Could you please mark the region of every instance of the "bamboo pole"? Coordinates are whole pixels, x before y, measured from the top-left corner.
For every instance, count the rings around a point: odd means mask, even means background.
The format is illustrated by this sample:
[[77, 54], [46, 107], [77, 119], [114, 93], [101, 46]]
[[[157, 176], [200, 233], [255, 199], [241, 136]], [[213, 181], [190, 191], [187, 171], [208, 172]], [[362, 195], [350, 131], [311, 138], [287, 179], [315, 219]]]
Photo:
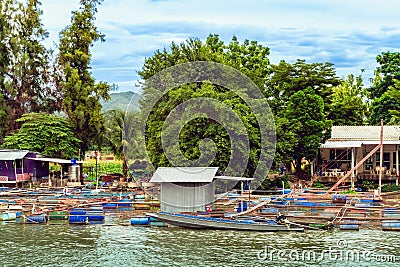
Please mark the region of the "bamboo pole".
[[380, 164], [379, 177], [378, 194], [379, 199], [381, 195], [382, 178], [383, 168], [383, 121], [381, 118], [381, 124], [380, 141]]

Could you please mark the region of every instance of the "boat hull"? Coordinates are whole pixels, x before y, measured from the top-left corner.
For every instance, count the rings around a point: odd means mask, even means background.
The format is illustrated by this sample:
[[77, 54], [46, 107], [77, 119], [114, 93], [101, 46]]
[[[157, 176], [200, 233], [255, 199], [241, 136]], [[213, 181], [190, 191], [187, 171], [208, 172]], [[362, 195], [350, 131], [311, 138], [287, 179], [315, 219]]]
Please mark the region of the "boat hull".
[[296, 227], [292, 227], [289, 225], [274, 224], [251, 222], [248, 220], [239, 221], [241, 220], [233, 220], [217, 218], [213, 218], [196, 216], [185, 215], [181, 214], [163, 213], [154, 214], [149, 212], [149, 216], [157, 219], [168, 224], [180, 227], [198, 229], [208, 229], [229, 230], [252, 231], [264, 231], [268, 232], [287, 231], [304, 231], [304, 228]]

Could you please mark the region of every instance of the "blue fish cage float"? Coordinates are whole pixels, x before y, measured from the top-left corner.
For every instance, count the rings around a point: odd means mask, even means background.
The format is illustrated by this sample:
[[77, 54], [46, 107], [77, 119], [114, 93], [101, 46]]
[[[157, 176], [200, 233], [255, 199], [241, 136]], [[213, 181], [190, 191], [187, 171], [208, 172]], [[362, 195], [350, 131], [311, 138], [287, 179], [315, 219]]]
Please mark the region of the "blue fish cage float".
[[136, 217], [132, 217], [130, 220], [131, 225], [138, 226], [145, 226], [150, 225], [150, 217], [146, 216], [138, 216]]
[[86, 224], [88, 221], [86, 209], [80, 208], [72, 208], [74, 209], [70, 209], [69, 213], [68, 222], [71, 224]]
[[88, 223], [88, 217], [85, 215], [70, 215], [68, 221], [71, 224], [84, 224]]
[[389, 220], [385, 221], [382, 221], [382, 230], [385, 231], [400, 231], [400, 220]]
[[26, 223], [47, 223], [47, 218], [46, 214], [38, 214], [36, 215], [31, 215], [26, 217]]

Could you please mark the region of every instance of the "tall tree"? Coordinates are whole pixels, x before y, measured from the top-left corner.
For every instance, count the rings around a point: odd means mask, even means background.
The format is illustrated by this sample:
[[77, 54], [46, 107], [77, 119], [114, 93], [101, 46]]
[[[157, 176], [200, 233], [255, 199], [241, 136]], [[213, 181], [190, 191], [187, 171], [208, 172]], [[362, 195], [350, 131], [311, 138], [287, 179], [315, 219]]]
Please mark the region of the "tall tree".
[[392, 98], [386, 94], [390, 87], [394, 85], [394, 79], [400, 80], [400, 52], [384, 52], [376, 57], [377, 62], [379, 65], [375, 71], [376, 75], [372, 85], [369, 89], [371, 96], [372, 101], [371, 106], [371, 112], [369, 120], [370, 124], [379, 125], [381, 118], [386, 123], [390, 122], [391, 118], [390, 110], [396, 110], [400, 105], [400, 100]]
[[333, 92], [329, 99], [331, 103], [329, 107], [330, 111], [328, 117], [334, 125], [362, 125], [366, 122], [367, 118], [368, 104], [366, 101], [368, 93], [366, 89], [364, 88], [361, 76], [354, 77], [351, 73], [347, 78], [341, 81], [340, 85], [332, 88]]
[[97, 83], [90, 72], [91, 54], [90, 50], [95, 41], [105, 41], [104, 36], [97, 28], [94, 23], [97, 10], [97, 6], [101, 4], [103, 0], [80, 0], [81, 6], [78, 11], [72, 12], [71, 24], [64, 29], [60, 34], [60, 39], [58, 61], [61, 72], [57, 82], [63, 93], [63, 101], [62, 106], [77, 137], [81, 140], [81, 150], [83, 154], [91, 144], [100, 144], [100, 136], [103, 122], [101, 112], [102, 107], [100, 103], [101, 99], [108, 100], [109, 96], [110, 86], [104, 82]]
[[312, 88], [308, 87], [293, 94], [290, 98], [284, 116], [287, 121], [286, 131], [286, 135], [294, 135], [292, 142], [296, 140], [293, 146], [290, 157], [294, 160], [296, 172], [299, 178], [304, 178], [308, 175], [301, 170], [301, 162], [303, 158], [310, 160], [314, 159], [318, 154], [320, 144], [330, 137], [332, 124], [331, 121], [325, 118], [324, 109], [324, 102], [321, 96], [317, 95]]
[[332, 93], [332, 87], [339, 85], [340, 81], [336, 74], [333, 64], [328, 62], [324, 63], [306, 63], [305, 60], [298, 60], [293, 65], [283, 60], [277, 65], [271, 65], [271, 73], [269, 77], [267, 77], [265, 89], [265, 94], [269, 99], [270, 106], [276, 116], [282, 117], [285, 111], [289, 101], [289, 98], [295, 93], [310, 87], [315, 91], [315, 93], [323, 98], [325, 102], [325, 113], [328, 114], [329, 112], [328, 106], [330, 103], [329, 97]]
[[134, 159], [143, 159], [145, 156], [145, 148], [139, 147], [138, 146], [141, 142], [135, 138], [143, 138], [139, 134], [135, 134], [134, 131], [138, 131], [138, 125], [133, 123], [139, 118], [138, 112], [126, 112], [118, 109], [116, 110], [109, 110], [104, 113], [104, 128], [103, 135], [105, 145], [111, 147], [114, 154], [117, 159], [122, 160], [122, 167], [123, 177], [128, 177], [128, 160], [137, 157]]
[[[390, 88], [387, 93], [388, 96], [393, 100], [399, 103], [400, 103], [400, 80], [394, 79], [394, 85], [390, 87]], [[390, 123], [390, 124], [394, 124], [399, 125], [400, 123], [400, 105], [399, 105], [389, 110], [391, 116]]]
[[[182, 63], [196, 61], [211, 61], [226, 64], [246, 73], [259, 87], [263, 88], [265, 83], [265, 77], [269, 72], [269, 49], [253, 41], [246, 40], [242, 43], [238, 42], [235, 36], [227, 45], [216, 35], [209, 35], [205, 43], [197, 39], [189, 39], [184, 43], [178, 44], [172, 43], [169, 50], [157, 50], [152, 57], [146, 59], [143, 68], [139, 73], [145, 81], [143, 91], [143, 100], [141, 104], [142, 109], [145, 109], [152, 98], [154, 88], [147, 84], [147, 80], [155, 74], [169, 67]], [[245, 174], [251, 176], [255, 171], [261, 151], [260, 131], [257, 125], [256, 116], [241, 98], [232, 91], [215, 84], [204, 82], [182, 85], [170, 91], [159, 100], [157, 104], [152, 110], [146, 124], [146, 144], [150, 159], [154, 166], [170, 166], [171, 164], [163, 149], [161, 138], [161, 131], [164, 135], [168, 130], [163, 132], [163, 123], [171, 112], [179, 105], [193, 99], [204, 97], [212, 98], [234, 110], [246, 127], [250, 144], [250, 155]], [[226, 170], [231, 157], [234, 152], [244, 152], [242, 144], [235, 144], [237, 148], [231, 149], [230, 139], [231, 135], [221, 123], [206, 117], [197, 117], [183, 126], [178, 137], [178, 144], [172, 144], [172, 155], [180, 150], [187, 160], [194, 162], [202, 156], [206, 159], [210, 159], [209, 165], [219, 167], [222, 172]], [[196, 114], [205, 111], [208, 107], [203, 106], [199, 103], [195, 103], [184, 109], [177, 109], [177, 113]], [[211, 144], [205, 140], [214, 140], [215, 157], [213, 159]], [[232, 127], [239, 130], [232, 132], [238, 135], [244, 134], [234, 122]], [[242, 164], [238, 163], [236, 167], [246, 166], [246, 163]], [[227, 115], [221, 110], [220, 115]]]
[[77, 156], [78, 152], [78, 147], [80, 140], [74, 137], [74, 135], [68, 123], [64, 118], [44, 113], [27, 113], [16, 121], [22, 124], [21, 128], [17, 132], [5, 137], [4, 148], [24, 149], [37, 152], [42, 153], [51, 157], [72, 158]]
[[41, 42], [47, 38], [48, 34], [43, 27], [40, 17], [43, 14], [39, 7], [40, 3], [38, 0], [31, 0], [22, 2], [5, 0], [1, 4], [1, 12], [0, 19], [1, 35], [0, 48], [1, 52], [0, 67], [0, 88], [5, 102], [8, 107], [7, 116], [9, 130], [13, 131], [21, 126], [16, 121], [23, 113], [46, 111], [50, 113], [60, 108], [60, 94], [50, 82], [51, 74], [49, 60], [49, 52]]

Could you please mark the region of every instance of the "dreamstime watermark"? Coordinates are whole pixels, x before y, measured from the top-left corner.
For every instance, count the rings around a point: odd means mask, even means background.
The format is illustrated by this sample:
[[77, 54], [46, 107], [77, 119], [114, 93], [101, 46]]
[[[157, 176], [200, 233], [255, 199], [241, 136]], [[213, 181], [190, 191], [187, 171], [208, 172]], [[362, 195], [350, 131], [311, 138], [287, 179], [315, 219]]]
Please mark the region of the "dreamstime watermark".
[[[274, 116], [263, 93], [251, 79], [236, 69], [219, 63], [202, 61], [178, 64], [160, 71], [144, 82], [145, 99], [138, 120], [124, 120], [123, 141], [135, 143], [134, 147], [127, 145], [124, 150], [125, 156], [128, 160], [136, 160], [135, 149], [140, 148], [146, 152], [150, 171], [155, 172], [148, 148], [149, 139], [154, 152], [154, 147], [162, 148], [164, 160], [174, 167], [209, 167], [219, 152], [217, 143], [221, 144], [220, 135], [210, 139], [207, 135], [198, 143], [199, 159], [187, 159], [185, 152], [180, 145], [180, 137], [186, 126], [193, 121], [206, 119], [217, 123], [228, 136], [230, 145], [231, 155], [224, 171], [224, 176], [243, 176], [249, 164], [254, 168], [252, 188], [258, 188], [267, 175], [275, 154], [276, 135], [275, 130]], [[236, 185], [237, 181], [222, 181], [217, 179], [213, 181], [213, 187], [221, 190], [217, 193], [222, 194], [229, 191]], [[164, 108], [163, 103], [175, 93], [176, 97], [175, 106]], [[212, 92], [224, 89], [228, 96], [223, 99], [216, 97]], [[157, 125], [159, 132], [153, 133], [149, 138], [148, 133], [149, 121], [152, 126]], [[258, 152], [253, 151], [255, 134], [257, 132], [259, 145]], [[162, 115], [155, 118], [154, 111], [160, 109], [160, 104], [163, 109]], [[169, 186], [181, 191], [185, 189], [171, 182]], [[154, 192], [143, 188], [146, 192], [154, 197], [159, 198]], [[192, 85], [183, 95], [179, 88], [184, 88]], [[180, 168], [180, 175], [184, 175], [185, 168]], [[235, 98], [237, 102], [233, 102], [229, 97]], [[199, 133], [208, 129], [198, 129]], [[198, 94], [203, 88], [205, 93]], [[171, 205], [176, 205], [176, 203], [165, 203]], [[162, 155], [156, 155], [159, 159]], [[192, 176], [188, 172], [187, 177]], [[190, 94], [191, 90], [196, 93]], [[244, 122], [244, 118], [249, 120]], [[205, 168], [204, 173], [208, 173]], [[162, 127], [158, 126], [162, 123]]]
[[309, 249], [302, 250], [300, 249], [278, 249], [267, 245], [257, 253], [257, 258], [262, 261], [267, 261], [272, 262], [276, 261], [281, 262], [303, 262], [318, 263], [323, 261], [346, 262], [369, 262], [392, 263], [396, 262], [396, 256], [392, 255], [378, 254], [368, 250], [349, 249], [347, 241], [343, 240], [338, 240], [335, 246], [330, 246], [328, 249], [320, 251]]

